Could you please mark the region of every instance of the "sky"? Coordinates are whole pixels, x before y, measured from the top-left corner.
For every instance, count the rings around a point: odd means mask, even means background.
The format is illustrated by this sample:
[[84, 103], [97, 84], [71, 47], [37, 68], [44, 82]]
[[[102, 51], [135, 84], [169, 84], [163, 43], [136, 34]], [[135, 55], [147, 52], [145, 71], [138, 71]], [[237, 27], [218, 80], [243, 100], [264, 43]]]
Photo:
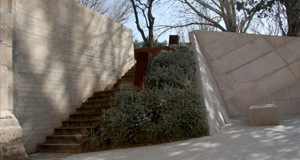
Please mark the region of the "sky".
[[[160, 5], [154, 6], [153, 11], [153, 17], [155, 18], [154, 25], [154, 26], [161, 25], [170, 24], [174, 21], [171, 20], [173, 19], [169, 17], [174, 10], [174, 5], [173, 5], [170, 3], [164, 3], [165, 2], [171, 2], [168, 0], [162, 0], [160, 1], [165, 4], [164, 5]], [[134, 39], [136, 39], [140, 41], [143, 41], [140, 33], [137, 29], [135, 21], [135, 19], [133, 12], [130, 18], [127, 23], [123, 24], [127, 27], [133, 30], [133, 35]], [[165, 40], [169, 41], [169, 35], [177, 35], [176, 30], [172, 30], [168, 31], [157, 39], [159, 40], [157, 41], [161, 42]], [[144, 31], [147, 37], [148, 30], [144, 29]], [[159, 32], [155, 33], [158, 34], [159, 34]], [[145, 26], [142, 28], [146, 28]], [[142, 21], [143, 19], [139, 20]], [[142, 23], [141, 21], [140, 23]]]

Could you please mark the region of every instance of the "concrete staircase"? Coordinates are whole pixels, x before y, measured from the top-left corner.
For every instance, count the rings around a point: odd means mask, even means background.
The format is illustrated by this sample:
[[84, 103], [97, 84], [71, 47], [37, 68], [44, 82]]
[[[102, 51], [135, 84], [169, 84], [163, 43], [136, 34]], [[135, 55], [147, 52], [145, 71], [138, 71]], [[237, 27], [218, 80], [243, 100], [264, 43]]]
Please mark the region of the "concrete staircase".
[[89, 97], [87, 102], [83, 103], [81, 108], [77, 108], [75, 114], [69, 115], [69, 121], [62, 121], [62, 127], [54, 129], [54, 135], [46, 137], [46, 142], [42, 144], [37, 146], [37, 152], [46, 152], [67, 153], [80, 153], [83, 149], [84, 145], [82, 140], [87, 137], [90, 133], [92, 129], [96, 127], [99, 123], [103, 114], [103, 110], [110, 108], [108, 102], [110, 101], [110, 97], [113, 96], [116, 91], [118, 91], [121, 83], [126, 82], [134, 83], [135, 69], [134, 65], [113, 87], [111, 90], [94, 92], [92, 97]]

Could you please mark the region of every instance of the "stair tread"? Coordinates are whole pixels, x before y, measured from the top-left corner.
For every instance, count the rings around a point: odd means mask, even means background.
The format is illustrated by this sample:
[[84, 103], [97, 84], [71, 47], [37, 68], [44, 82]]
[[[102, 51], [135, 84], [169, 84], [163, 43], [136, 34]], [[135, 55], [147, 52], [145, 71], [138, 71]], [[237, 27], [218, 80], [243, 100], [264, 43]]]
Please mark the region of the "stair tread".
[[[88, 108], [82, 107], [84, 108], [78, 108], [75, 110], [87, 110], [99, 108], [107, 108], [107, 106], [103, 106], [99, 107]], [[86, 101], [86, 103], [87, 103], [87, 102]]]
[[92, 104], [96, 103], [96, 104], [100, 102], [85, 102], [82, 104]]
[[89, 126], [87, 127], [68, 127], [54, 128], [57, 129], [88, 129], [86, 128], [91, 129], [96, 127], [94, 126]]
[[[102, 115], [98, 113], [76, 113], [78, 114], [74, 113], [76, 114], [70, 114], [70, 116], [75, 116], [79, 115], [77, 116], [85, 115], [89, 116], [90, 115]], [[74, 120], [69, 120], [72, 121]]]
[[95, 93], [110, 92], [117, 91], [120, 89], [110, 89], [112, 90], [100, 91], [96, 91]]
[[79, 137], [77, 136], [86, 137], [89, 135], [53, 135], [49, 136], [46, 137]]
[[93, 119], [91, 120], [74, 120], [62, 121], [65, 122], [84, 122], [97, 121], [101, 121], [97, 119]]
[[53, 146], [57, 145], [61, 145], [66, 146], [71, 145], [75, 146], [76, 145], [81, 146], [81, 144], [71, 144], [57, 143], [44, 143], [39, 145], [53, 145]]
[[[47, 139], [45, 143], [38, 145], [38, 150], [45, 152], [54, 152], [61, 153], [59, 152], [72, 153], [80, 153], [84, 143], [81, 140], [88, 136], [89, 132], [96, 127], [94, 122], [99, 122], [102, 120], [94, 119], [96, 114], [97, 117], [104, 115], [101, 109], [107, 109], [111, 107], [109, 104], [110, 98], [115, 94], [113, 93], [120, 90], [119, 86], [122, 82], [126, 82], [130, 83], [134, 81], [136, 69], [136, 65], [134, 65], [119, 79], [112, 89], [103, 91], [96, 91], [93, 95], [89, 97], [87, 102], [82, 103], [83, 107], [76, 109], [76, 114], [70, 114], [70, 120], [63, 121], [63, 126], [59, 128], [55, 128], [55, 133], [50, 136], [46, 136]], [[86, 126], [84, 127], [68, 127], [70, 126]], [[82, 117], [74, 117], [76, 116], [84, 116]], [[87, 117], [91, 115], [92, 117]], [[90, 120], [89, 118], [94, 118]], [[81, 119], [83, 120], [76, 120]]]

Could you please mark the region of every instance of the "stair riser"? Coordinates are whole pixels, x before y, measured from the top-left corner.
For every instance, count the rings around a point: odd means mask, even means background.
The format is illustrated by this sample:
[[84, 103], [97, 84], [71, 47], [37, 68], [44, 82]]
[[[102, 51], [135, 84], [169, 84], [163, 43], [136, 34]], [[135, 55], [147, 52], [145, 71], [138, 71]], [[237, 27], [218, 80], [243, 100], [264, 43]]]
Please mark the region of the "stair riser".
[[63, 144], [79, 144], [83, 142], [84, 138], [88, 137], [86, 136], [79, 136], [75, 137], [46, 137], [46, 143], [50, 143]]
[[97, 126], [95, 125], [99, 124], [100, 121], [93, 121], [91, 122], [63, 122], [62, 126], [65, 127], [86, 127]]
[[91, 131], [91, 129], [89, 128], [85, 129], [55, 129], [54, 134], [55, 135], [88, 135]]
[[131, 71], [133, 72], [127, 72], [126, 75], [125, 73], [123, 77], [130, 77], [130, 76], [134, 77], [135, 75], [135, 71]]
[[95, 103], [84, 103], [83, 106], [85, 108], [92, 108], [105, 107], [109, 107], [109, 104], [107, 103], [93, 102]]
[[96, 114], [94, 115], [71, 115], [69, 116], [69, 120], [101, 120], [101, 118], [102, 114]]
[[122, 79], [118, 80], [118, 82], [116, 83], [120, 84], [129, 82], [130, 83], [134, 83], [135, 78], [134, 80], [134, 78], [129, 78], [131, 79]]
[[96, 97], [105, 97], [109, 96], [109, 97], [114, 95], [115, 91], [105, 91], [103, 92], [95, 92], [93, 96]]
[[135, 78], [135, 76], [133, 75], [124, 75], [124, 76], [119, 79], [122, 79], [131, 80]]
[[82, 147], [82, 145], [77, 145], [67, 146], [57, 145], [53, 146], [43, 145], [38, 145], [37, 150], [38, 152], [42, 152], [59, 153], [81, 153]]
[[99, 108], [88, 108], [78, 109], [76, 110], [76, 114], [92, 114], [90, 113], [97, 114], [103, 114], [103, 112], [107, 109], [109, 108], [107, 107], [101, 107]]
[[[113, 89], [120, 89], [120, 87], [122, 83], [117, 83], [116, 84], [115, 83], [113, 87], [115, 88]], [[130, 85], [134, 86], [134, 82], [127, 82], [125, 83], [130, 83]]]
[[88, 97], [88, 102], [104, 102], [109, 103], [110, 102], [110, 98], [102, 98], [94, 97], [90, 97], [89, 99]]

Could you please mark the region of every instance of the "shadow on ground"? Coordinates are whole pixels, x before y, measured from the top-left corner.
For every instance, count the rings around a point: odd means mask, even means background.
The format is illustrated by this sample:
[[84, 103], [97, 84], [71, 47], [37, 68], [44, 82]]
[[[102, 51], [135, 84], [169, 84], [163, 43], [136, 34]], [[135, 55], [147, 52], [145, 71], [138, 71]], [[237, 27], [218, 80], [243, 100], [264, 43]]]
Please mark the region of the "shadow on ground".
[[[276, 126], [267, 126], [249, 127], [249, 118], [230, 119], [228, 123], [217, 133], [212, 136], [210, 136], [183, 141], [157, 145], [136, 148], [112, 150], [107, 151], [86, 153], [69, 155], [65, 157], [59, 158], [62, 160], [128, 160], [195, 160], [203, 159], [208, 160], [251, 160], [256, 159], [269, 160], [300, 159], [300, 115], [293, 115], [289, 116], [280, 116], [280, 125]], [[33, 160], [33, 155], [29, 155], [29, 158]]]

